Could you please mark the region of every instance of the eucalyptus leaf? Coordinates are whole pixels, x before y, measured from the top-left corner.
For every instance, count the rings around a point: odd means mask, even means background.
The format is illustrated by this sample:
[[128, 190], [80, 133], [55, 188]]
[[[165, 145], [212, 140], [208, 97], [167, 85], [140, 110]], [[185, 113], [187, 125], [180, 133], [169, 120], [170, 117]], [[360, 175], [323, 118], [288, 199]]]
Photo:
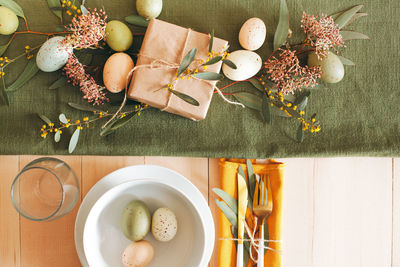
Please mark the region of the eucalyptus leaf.
[[188, 95], [177, 91], [172, 89], [169, 89], [169, 91], [184, 101], [190, 104], [195, 106], [199, 106], [200, 104], [197, 100]]
[[209, 53], [213, 52], [212, 51], [213, 46], [214, 34], [214, 29], [212, 29], [210, 36], [209, 49]]
[[255, 187], [256, 185], [256, 180], [254, 171], [253, 166], [250, 160], [247, 159], [246, 162], [248, 175], [249, 187], [249, 193], [252, 199], [254, 198]]
[[341, 36], [344, 41], [351, 40], [366, 40], [371, 39], [368, 36], [362, 33], [353, 31], [340, 31]]
[[300, 143], [302, 143], [304, 139], [304, 136], [303, 125], [301, 122], [297, 130], [297, 141]]
[[130, 24], [141, 27], [148, 27], [150, 20], [146, 20], [146, 19], [140, 16], [136, 15], [132, 15], [125, 17], [125, 21], [129, 23]]
[[112, 124], [111, 130], [115, 130], [125, 125], [134, 117], [139, 113], [137, 112], [133, 112], [131, 113], [130, 113], [124, 117], [117, 120]]
[[308, 96], [304, 96], [304, 99], [303, 97], [300, 103], [298, 103], [297, 107], [298, 105], [298, 110], [302, 111], [303, 110], [305, 109], [308, 103]]
[[7, 49], [9, 45], [10, 44], [6, 44], [4, 45], [0, 45], [0, 56], [2, 56], [5, 52]]
[[264, 93], [262, 101], [261, 112], [263, 118], [266, 123], [269, 124], [271, 123], [271, 113], [270, 109], [269, 100], [267, 94]]
[[237, 68], [236, 64], [230, 60], [226, 59], [223, 59], [223, 63], [230, 67], [231, 68], [236, 70]]
[[186, 70], [190, 65], [193, 61], [197, 53], [197, 48], [192, 48], [184, 58], [178, 70], [177, 77], [179, 77], [182, 73], [186, 71]]
[[86, 53], [80, 52], [82, 53], [76, 53], [76, 55], [80, 63], [84, 65], [88, 65], [92, 62], [93, 56], [94, 55], [90, 53]]
[[63, 76], [61, 77], [51, 84], [48, 89], [54, 90], [55, 89], [56, 89], [69, 85], [68, 80], [65, 76]]
[[279, 21], [274, 37], [274, 50], [278, 49], [280, 47], [284, 44], [287, 39], [289, 31], [289, 14], [287, 6], [286, 0], [281, 0], [280, 7], [280, 14]]
[[222, 60], [222, 56], [218, 56], [213, 58], [207, 62], [201, 65], [211, 65], [216, 63]]
[[3, 6], [8, 8], [13, 11], [16, 15], [21, 17], [25, 19], [24, 13], [22, 9], [15, 1], [11, 0], [0, 0], [0, 6]]
[[79, 129], [76, 129], [71, 137], [69, 144], [69, 146], [68, 150], [70, 154], [74, 151], [77, 145], [79, 139], [80, 131]]
[[367, 13], [359, 12], [355, 14], [343, 27], [343, 28], [354, 22], [360, 18], [365, 16], [369, 16], [368, 15]]
[[83, 15], [87, 15], [89, 12], [85, 6], [83, 5], [81, 5], [80, 8]]
[[66, 114], [61, 113], [59, 116], [59, 118], [60, 122], [64, 124], [68, 124], [69, 123], [65, 115]]
[[81, 111], [96, 112], [104, 112], [104, 111], [97, 109], [92, 106], [84, 105], [76, 103], [68, 102], [68, 105], [73, 108]]
[[261, 112], [262, 108], [262, 98], [254, 94], [246, 92], [237, 92], [239, 93], [235, 93], [234, 96], [238, 101], [247, 107], [253, 109], [257, 110]]
[[138, 112], [133, 112], [129, 114], [122, 118], [119, 118], [115, 120], [109, 124], [105, 128], [101, 130], [100, 135], [101, 136], [106, 136], [112, 133], [117, 129], [127, 124]]
[[343, 28], [350, 20], [364, 5], [357, 5], [345, 11], [335, 19], [335, 23], [337, 24], [339, 28]]
[[243, 169], [241, 166], [242, 165], [239, 165], [238, 170], [238, 175], [240, 175], [245, 178], [246, 177]]
[[30, 59], [27, 64], [24, 70], [16, 80], [9, 86], [8, 85], [7, 91], [15, 91], [20, 88], [32, 78], [34, 77], [39, 70], [39, 69], [36, 64], [36, 57]]
[[252, 78], [251, 78], [247, 81], [249, 82], [257, 89], [261, 92], [264, 92], [265, 90], [264, 86], [260, 83], [262, 82], [258, 80], [259, 79], [254, 77]]
[[338, 56], [341, 61], [343, 65], [354, 66], [355, 66], [355, 63], [348, 59], [341, 56]]
[[243, 262], [244, 266], [247, 266], [249, 261], [250, 255], [249, 257], [249, 253], [250, 253], [248, 249], [244, 249], [243, 254]]
[[38, 114], [39, 118], [43, 120], [46, 124], [48, 124], [52, 123], [50, 119], [44, 115], [42, 115]]
[[[54, 15], [56, 15], [61, 21], [62, 17], [62, 9], [60, 0], [47, 0], [48, 5]], [[60, 8], [60, 10], [56, 10], [55, 8]]]
[[57, 131], [54, 136], [54, 140], [55, 142], [59, 142], [61, 138], [61, 136], [60, 131]]
[[213, 192], [219, 196], [229, 207], [237, 216], [238, 212], [237, 200], [230, 195], [224, 191], [218, 188], [213, 188]]
[[200, 72], [193, 75], [193, 76], [199, 79], [215, 81], [223, 79], [224, 77], [223, 75], [218, 73], [212, 72]]
[[217, 199], [215, 200], [217, 205], [224, 214], [233, 227], [237, 228], [238, 227], [237, 216], [227, 205], [227, 204], [222, 201], [220, 201]]

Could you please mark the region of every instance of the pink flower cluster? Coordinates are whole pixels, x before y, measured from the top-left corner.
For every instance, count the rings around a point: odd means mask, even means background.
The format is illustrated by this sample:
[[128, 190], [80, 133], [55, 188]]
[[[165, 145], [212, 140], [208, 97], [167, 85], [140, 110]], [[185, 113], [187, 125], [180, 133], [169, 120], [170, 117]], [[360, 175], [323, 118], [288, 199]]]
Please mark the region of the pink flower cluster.
[[74, 86], [79, 85], [81, 90], [84, 94], [84, 99], [88, 99], [88, 102], [95, 104], [93, 105], [98, 105], [103, 103], [109, 99], [106, 96], [105, 91], [103, 93], [104, 87], [99, 86], [96, 82], [93, 77], [86, 73], [84, 67], [74, 55], [71, 55], [68, 60], [67, 64], [63, 68], [65, 74], [69, 80]]
[[317, 79], [321, 77], [321, 69], [319, 66], [317, 67], [300, 66], [299, 60], [294, 51], [289, 50], [279, 49], [279, 59], [272, 57], [266, 61], [265, 66], [267, 73], [270, 74], [270, 80], [274, 82], [277, 86], [279, 91], [284, 94], [294, 93], [296, 91], [300, 91], [304, 87], [313, 87], [318, 84]]
[[72, 32], [70, 35], [66, 36], [65, 41], [70, 44], [75, 48], [81, 49], [88, 48], [98, 45], [99, 42], [105, 38], [106, 21], [107, 17], [105, 12], [101, 8], [97, 13], [97, 9], [91, 10], [89, 9], [87, 14], [83, 14], [80, 16], [73, 18], [72, 22], [69, 26], [65, 26], [67, 30]]
[[330, 48], [344, 46], [344, 42], [340, 33], [340, 29], [331, 16], [327, 17], [324, 13], [318, 21], [318, 16], [309, 15], [303, 12], [301, 23], [302, 23], [301, 28], [302, 27], [307, 35], [307, 39], [311, 45], [315, 47], [315, 51], [319, 59], [327, 56]]

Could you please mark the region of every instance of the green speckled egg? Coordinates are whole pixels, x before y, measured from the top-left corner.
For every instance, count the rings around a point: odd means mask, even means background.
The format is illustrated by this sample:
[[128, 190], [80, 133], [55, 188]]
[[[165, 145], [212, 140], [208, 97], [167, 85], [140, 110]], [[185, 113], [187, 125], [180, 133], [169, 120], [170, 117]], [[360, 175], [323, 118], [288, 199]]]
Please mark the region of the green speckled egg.
[[155, 18], [159, 16], [162, 10], [162, 4], [163, 6], [162, 0], [136, 0], [136, 6], [138, 14], [146, 19], [150, 19]]
[[309, 55], [308, 60], [308, 66], [321, 66], [322, 73], [321, 78], [322, 81], [329, 83], [336, 83], [342, 80], [344, 76], [344, 67], [341, 61], [338, 56], [337, 56], [331, 52], [328, 53], [328, 56], [319, 60], [315, 52], [314, 52]]
[[133, 40], [132, 32], [131, 31], [128, 27], [128, 26], [121, 22], [116, 20], [115, 20], [108, 22], [106, 26], [106, 41], [112, 50], [119, 52], [125, 51], [129, 49], [132, 44]]
[[121, 218], [121, 229], [124, 235], [129, 239], [133, 241], [137, 241], [142, 240], [146, 236], [150, 229], [151, 221], [151, 217], [150, 212], [148, 208], [145, 203], [139, 200], [134, 200], [127, 204], [123, 211]]
[[19, 23], [17, 15], [11, 10], [9, 8], [2, 6], [0, 6], [0, 34], [4, 35], [8, 35], [12, 34], [17, 30]]

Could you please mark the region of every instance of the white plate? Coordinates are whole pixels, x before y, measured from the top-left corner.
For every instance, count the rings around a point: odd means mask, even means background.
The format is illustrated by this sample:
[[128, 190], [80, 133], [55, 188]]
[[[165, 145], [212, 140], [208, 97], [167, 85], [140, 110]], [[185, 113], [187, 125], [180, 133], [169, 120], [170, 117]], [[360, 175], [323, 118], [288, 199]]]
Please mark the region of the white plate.
[[181, 175], [169, 169], [157, 166], [149, 165], [138, 165], [120, 169], [109, 174], [96, 183], [88, 193], [80, 205], [75, 224], [75, 244], [78, 255], [83, 266], [85, 267], [89, 266], [84, 251], [83, 238], [84, 226], [89, 213], [92, 207], [99, 198], [108, 190], [122, 183], [146, 178], [167, 183], [180, 184], [186, 188], [190, 194], [192, 202], [196, 204], [197, 209], [205, 221], [213, 222], [205, 225], [205, 246], [206, 250], [204, 254], [208, 262], [211, 257], [214, 245], [214, 237], [215, 233], [214, 224], [211, 212], [206, 201], [201, 193], [191, 182]]
[[107, 191], [95, 204], [88, 215], [84, 230], [84, 249], [87, 260], [90, 266], [101, 267], [123, 267], [121, 259], [122, 253], [131, 241], [125, 237], [120, 229], [120, 223], [121, 215], [125, 206], [132, 200], [142, 200], [148, 207], [152, 214], [158, 207], [167, 207], [175, 213], [178, 223], [178, 231], [175, 237], [169, 242], [160, 242], [155, 240], [150, 232], [145, 238], [154, 248], [154, 258], [147, 267], [172, 266], [176, 267], [199, 266], [206, 266], [209, 260], [204, 254], [205, 250], [205, 237], [204, 226], [211, 223], [204, 220], [197, 211], [195, 205], [190, 199], [188, 195], [184, 192], [185, 187], [180, 184], [173, 184], [157, 181], [150, 179], [142, 179], [121, 184]]

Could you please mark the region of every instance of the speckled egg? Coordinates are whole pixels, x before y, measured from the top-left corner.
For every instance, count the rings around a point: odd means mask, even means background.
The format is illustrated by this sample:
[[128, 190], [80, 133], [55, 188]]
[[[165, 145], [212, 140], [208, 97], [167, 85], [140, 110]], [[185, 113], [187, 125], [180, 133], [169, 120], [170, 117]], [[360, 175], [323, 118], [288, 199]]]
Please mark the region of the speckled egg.
[[17, 30], [19, 23], [17, 15], [11, 10], [9, 8], [2, 6], [0, 6], [0, 34], [4, 35], [8, 35], [12, 34]]
[[122, 262], [125, 267], [144, 267], [148, 265], [151, 261], [154, 255], [154, 250], [152, 246], [148, 241], [142, 240], [143, 241], [134, 242], [129, 245], [124, 251], [122, 257]]
[[129, 73], [134, 67], [134, 62], [128, 54], [120, 52], [122, 53], [116, 53], [109, 57], [105, 64], [103, 72], [103, 78], [104, 84], [109, 91], [113, 93], [117, 93], [123, 91], [127, 84], [127, 80]]
[[243, 24], [239, 33], [239, 41], [241, 45], [244, 49], [253, 51], [259, 49], [263, 44], [265, 40], [266, 36], [266, 28], [265, 24], [261, 19], [257, 18], [250, 18]]
[[113, 20], [113, 21], [108, 22], [106, 26], [106, 42], [110, 47], [113, 50], [118, 52], [122, 52], [128, 50], [132, 44], [133, 40], [133, 36], [131, 31], [127, 25], [122, 22], [117, 20]]
[[260, 56], [254, 52], [245, 50], [238, 50], [231, 53], [227, 56], [227, 59], [233, 62], [237, 67], [237, 69], [234, 69], [225, 64], [224, 63], [222, 69], [225, 76], [230, 79], [234, 81], [240, 81], [245, 80], [252, 77], [258, 73], [262, 66], [262, 60]]
[[331, 52], [329, 52], [327, 57], [320, 59], [318, 59], [318, 57], [315, 52], [309, 54], [308, 59], [308, 66], [321, 66], [322, 73], [321, 78], [321, 80], [326, 82], [329, 83], [336, 83], [342, 80], [344, 76], [344, 68], [343, 64], [338, 56]]
[[136, 7], [138, 14], [146, 19], [150, 19], [155, 18], [159, 16], [162, 10], [163, 3], [162, 0], [136, 0]]
[[61, 68], [65, 65], [73, 51], [72, 45], [63, 44], [64, 37], [58, 36], [49, 39], [43, 44], [39, 50], [36, 58], [36, 62], [39, 69], [45, 72], [52, 72], [57, 70]]
[[148, 208], [144, 202], [139, 200], [133, 200], [126, 205], [123, 211], [121, 218], [121, 229], [124, 235], [129, 239], [133, 241], [138, 241], [144, 239], [144, 238], [150, 230], [151, 218], [150, 212]]
[[175, 236], [177, 232], [178, 226], [177, 220], [175, 215], [170, 209], [166, 208], [158, 208], [154, 213], [152, 219], [152, 233], [155, 239], [162, 242], [167, 242], [173, 239]]

